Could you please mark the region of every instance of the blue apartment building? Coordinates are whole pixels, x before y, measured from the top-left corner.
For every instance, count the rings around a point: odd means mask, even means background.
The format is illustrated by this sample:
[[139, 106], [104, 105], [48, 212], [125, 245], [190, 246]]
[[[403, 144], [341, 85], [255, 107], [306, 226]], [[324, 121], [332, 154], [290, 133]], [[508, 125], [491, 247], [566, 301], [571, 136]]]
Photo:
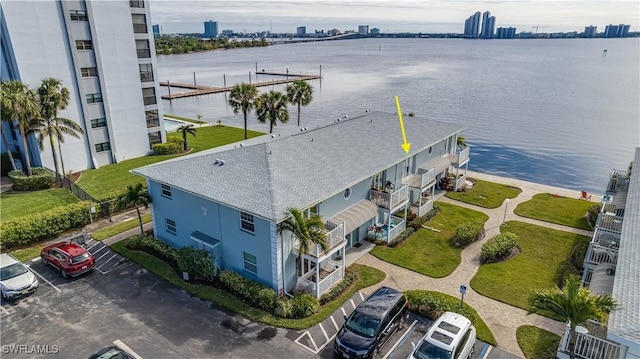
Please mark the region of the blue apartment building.
[[[233, 270], [274, 289], [290, 293], [303, 290], [319, 297], [345, 276], [345, 251], [368, 237], [389, 242], [406, 228], [406, 215], [409, 210], [421, 215], [432, 209], [436, 188], [446, 182], [452, 190], [465, 184], [469, 158], [469, 148], [457, 146], [457, 140], [464, 127], [455, 124], [410, 117], [403, 122], [411, 149], [407, 154], [401, 147], [401, 136], [397, 114], [367, 111], [360, 116], [336, 120], [331, 124], [311, 129], [305, 128], [290, 136], [261, 136], [256, 142], [205, 151], [132, 170], [146, 179], [151, 198], [155, 236], [175, 247], [190, 246], [207, 249], [212, 253], [219, 268]], [[320, 215], [326, 224], [329, 249], [313, 248], [297, 266], [298, 244], [290, 232], [278, 232], [279, 224], [289, 217], [290, 208], [300, 209], [307, 215]]]

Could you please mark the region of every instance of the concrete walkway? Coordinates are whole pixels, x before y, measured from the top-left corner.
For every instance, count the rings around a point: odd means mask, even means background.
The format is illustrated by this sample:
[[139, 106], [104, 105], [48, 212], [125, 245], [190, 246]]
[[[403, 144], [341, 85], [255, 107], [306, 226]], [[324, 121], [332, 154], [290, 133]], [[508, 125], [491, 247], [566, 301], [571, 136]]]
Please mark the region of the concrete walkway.
[[[486, 240], [499, 233], [503, 219], [521, 221], [559, 230], [591, 236], [592, 232], [549, 223], [517, 216], [513, 211], [517, 205], [530, 199], [537, 193], [551, 193], [573, 198], [580, 198], [580, 192], [513, 179], [500, 177], [469, 171], [468, 177], [503, 184], [520, 188], [522, 192], [507, 205], [505, 217], [505, 204], [495, 209], [488, 209], [464, 203], [444, 197], [438, 200], [447, 203], [451, 203], [485, 213], [490, 217], [485, 224], [486, 235], [483, 240], [473, 243], [462, 251], [460, 264], [453, 273], [444, 278], [435, 279], [394, 265], [378, 259], [370, 254], [363, 256], [358, 263], [374, 267], [383, 271], [388, 275], [384, 281], [375, 286], [387, 285], [404, 291], [410, 289], [424, 289], [442, 292], [456, 297], [460, 297], [459, 286], [464, 283], [467, 287], [465, 302], [474, 307], [493, 333], [498, 343], [497, 347], [520, 357], [524, 357], [516, 338], [516, 329], [520, 326], [527, 324], [536, 326], [561, 335], [565, 325], [560, 322], [534, 314], [528, 315], [526, 311], [483, 296], [474, 291], [469, 284], [481, 264], [479, 260], [482, 245]], [[372, 287], [363, 290], [369, 292]]]

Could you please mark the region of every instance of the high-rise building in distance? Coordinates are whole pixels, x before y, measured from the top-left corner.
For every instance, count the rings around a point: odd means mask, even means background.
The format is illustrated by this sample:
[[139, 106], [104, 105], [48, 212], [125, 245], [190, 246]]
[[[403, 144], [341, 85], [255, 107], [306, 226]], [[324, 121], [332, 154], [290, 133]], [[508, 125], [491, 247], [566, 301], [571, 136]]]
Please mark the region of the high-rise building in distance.
[[490, 15], [492, 14], [488, 11], [483, 12], [482, 21], [482, 29], [480, 35], [481, 38], [493, 38], [495, 30], [495, 17]]
[[160, 36], [162, 33], [162, 29], [161, 25], [157, 24], [153, 24], [155, 25], [152, 25], [153, 36], [156, 37]]
[[476, 12], [475, 14], [471, 16], [465, 21], [464, 36], [467, 37], [471, 37], [473, 38], [478, 37], [480, 28], [480, 24], [481, 14], [480, 12]]
[[210, 38], [214, 38], [218, 37], [218, 25], [217, 21], [210, 20], [204, 22], [204, 37]]
[[627, 37], [629, 31], [630, 25], [621, 24], [617, 25], [610, 24], [605, 27], [604, 36], [606, 38], [612, 38]]
[[369, 26], [367, 25], [359, 25], [358, 28], [358, 33], [364, 35], [368, 35], [369, 33]]
[[[1, 53], [0, 73], [3, 80], [18, 80], [32, 88], [37, 88], [45, 77], [57, 78], [70, 91], [69, 104], [58, 115], [78, 123], [85, 133], [78, 138], [66, 135], [61, 150], [66, 172], [75, 172], [149, 154], [152, 143], [162, 142], [165, 137], [154, 41], [151, 30], [151, 18], [148, 0], [113, 1], [77, 1], [4, 1], [0, 3]], [[55, 169], [50, 146], [44, 146], [42, 153], [38, 149], [37, 142], [31, 135], [28, 152], [33, 165]], [[9, 149], [2, 147], [3, 152], [9, 150], [25, 152], [14, 125], [3, 121], [2, 129], [9, 141]]]
[[499, 39], [515, 39], [516, 32], [516, 28], [514, 27], [507, 27], [509, 28], [502, 27], [498, 27], [496, 31], [496, 38]]
[[591, 26], [586, 26], [584, 30], [583, 37], [592, 38], [597, 36], [597, 26], [589, 25]]
[[380, 29], [378, 28], [371, 28], [370, 33], [370, 34], [376, 36], [374, 35], [379, 35], [380, 33]]
[[306, 26], [300, 26], [296, 28], [296, 33], [297, 37], [306, 37]]

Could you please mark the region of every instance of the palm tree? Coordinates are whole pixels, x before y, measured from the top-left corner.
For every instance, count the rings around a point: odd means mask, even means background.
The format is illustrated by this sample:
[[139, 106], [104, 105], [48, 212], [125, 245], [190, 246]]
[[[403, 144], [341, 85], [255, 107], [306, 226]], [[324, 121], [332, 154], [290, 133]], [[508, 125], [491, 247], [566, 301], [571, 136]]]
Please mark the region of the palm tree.
[[36, 131], [39, 132], [39, 145], [41, 152], [44, 148], [43, 143], [44, 138], [48, 136], [51, 147], [56, 175], [58, 179], [58, 168], [57, 155], [54, 144], [56, 138], [58, 141], [58, 147], [63, 177], [65, 173], [64, 164], [62, 157], [61, 144], [64, 143], [64, 135], [68, 135], [79, 138], [84, 132], [80, 125], [69, 119], [57, 116], [58, 110], [65, 109], [69, 102], [69, 92], [67, 88], [63, 87], [60, 80], [53, 78], [44, 78], [38, 91], [40, 106], [40, 118], [36, 126]]
[[10, 81], [2, 81], [0, 84], [0, 93], [1, 109], [3, 113], [3, 118], [9, 119], [9, 121], [17, 120], [23, 146], [23, 155], [28, 176], [32, 176], [31, 166], [26, 135], [27, 130], [31, 127], [34, 121], [39, 115], [39, 111], [36, 93], [26, 85], [15, 79]]
[[126, 192], [121, 195], [118, 199], [119, 205], [124, 208], [131, 206], [135, 206], [138, 216], [141, 233], [141, 235], [144, 235], [144, 232], [142, 220], [139, 208], [139, 206], [143, 206], [147, 209], [151, 202], [151, 198], [142, 183], [138, 183], [133, 186], [128, 184]]
[[323, 251], [328, 251], [328, 244], [325, 232], [325, 225], [320, 216], [313, 215], [309, 218], [305, 218], [300, 210], [293, 208], [288, 209], [291, 216], [279, 224], [278, 230], [281, 234], [284, 230], [291, 232], [293, 236], [297, 238], [299, 242], [299, 246], [297, 262], [299, 266], [301, 266], [302, 255], [308, 254], [312, 245], [319, 245]]
[[189, 134], [193, 135], [195, 137], [196, 133], [196, 129], [193, 124], [182, 124], [177, 130], [177, 132], [181, 133], [183, 141], [183, 151], [187, 151], [189, 147], [188, 148], [187, 135]]
[[301, 106], [306, 106], [312, 101], [313, 97], [313, 87], [303, 80], [296, 80], [291, 84], [286, 87], [287, 97], [288, 101], [292, 104], [297, 105], [298, 113], [298, 118], [297, 125], [300, 126], [300, 120]]
[[264, 93], [259, 96], [256, 101], [256, 112], [257, 118], [260, 123], [264, 123], [268, 121], [270, 124], [270, 129], [269, 133], [272, 133], [273, 129], [279, 119], [283, 123], [288, 122], [289, 118], [289, 112], [288, 112], [286, 96], [280, 92], [271, 90], [268, 93]]
[[533, 292], [529, 297], [530, 313], [549, 312], [570, 324], [570, 336], [568, 348], [570, 349], [570, 358], [575, 358], [574, 348], [576, 339], [576, 326], [583, 324], [592, 319], [598, 320], [605, 323], [609, 312], [619, 307], [617, 301], [609, 295], [600, 295], [592, 294], [589, 289], [580, 287], [580, 279], [574, 275], [570, 275], [567, 280], [563, 289], [541, 290]]
[[233, 109], [236, 114], [241, 110], [243, 114], [244, 118], [244, 139], [247, 140], [247, 116], [249, 111], [254, 107], [254, 103], [258, 95], [258, 92], [256, 87], [250, 84], [244, 83], [240, 83], [242, 84], [237, 84], [232, 88], [228, 102]]

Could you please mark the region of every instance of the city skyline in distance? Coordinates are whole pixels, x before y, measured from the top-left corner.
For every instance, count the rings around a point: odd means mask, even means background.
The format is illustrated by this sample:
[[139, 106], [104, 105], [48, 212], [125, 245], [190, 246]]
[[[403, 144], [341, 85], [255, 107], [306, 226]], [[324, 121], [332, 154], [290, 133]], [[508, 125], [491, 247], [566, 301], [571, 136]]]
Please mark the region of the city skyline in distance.
[[602, 32], [607, 24], [631, 24], [631, 31], [638, 31], [639, 23], [640, 3], [636, 1], [618, 0], [589, 0], [553, 1], [537, 0], [477, 1], [391, 0], [349, 1], [327, 0], [320, 2], [306, 0], [292, 1], [251, 0], [225, 1], [194, 1], [185, 6], [183, 2], [164, 0], [150, 0], [152, 23], [162, 25], [164, 33], [202, 33], [202, 22], [208, 20], [218, 21], [219, 30], [231, 29], [237, 32], [252, 32], [271, 31], [277, 33], [295, 33], [298, 26], [307, 26], [307, 32], [337, 28], [343, 31], [350, 30], [357, 31], [359, 25], [368, 25], [385, 33], [408, 32], [439, 33], [463, 33], [465, 18], [477, 11], [489, 11], [497, 18], [495, 27], [516, 27], [519, 31], [530, 31], [538, 25], [540, 32], [556, 32], [583, 31], [585, 26], [594, 25]]

